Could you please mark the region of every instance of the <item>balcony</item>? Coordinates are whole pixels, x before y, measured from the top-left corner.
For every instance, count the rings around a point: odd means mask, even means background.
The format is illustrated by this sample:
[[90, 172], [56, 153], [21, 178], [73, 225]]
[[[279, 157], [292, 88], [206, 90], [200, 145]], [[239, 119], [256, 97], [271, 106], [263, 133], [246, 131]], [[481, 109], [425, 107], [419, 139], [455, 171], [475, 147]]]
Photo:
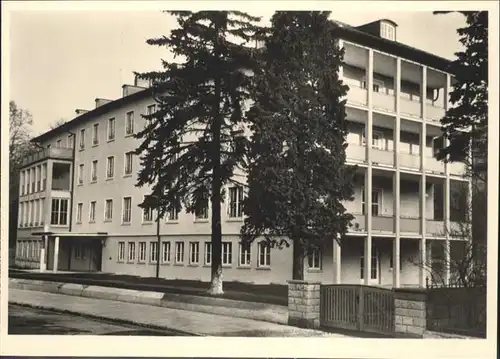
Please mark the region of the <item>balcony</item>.
[[414, 170], [420, 170], [421, 166], [420, 165], [420, 156], [418, 155], [403, 153], [399, 152], [399, 157], [400, 167], [403, 168]]
[[347, 94], [347, 103], [350, 104], [360, 106], [367, 106], [367, 90], [355, 85], [351, 84], [349, 84], [349, 90]]
[[389, 166], [392, 167], [394, 166], [394, 151], [389, 151], [381, 150], [373, 147], [372, 152], [372, 163]]
[[445, 174], [445, 166], [444, 162], [438, 161], [436, 158], [432, 157], [427, 157], [426, 160], [425, 166], [427, 172], [431, 172], [441, 174]]
[[377, 110], [379, 110], [391, 112], [395, 112], [395, 96], [388, 94], [381, 93], [377, 92], [373, 92], [373, 99], [372, 97], [373, 104], [373, 108]]
[[393, 233], [394, 231], [394, 217], [392, 216], [373, 216], [372, 219], [372, 230], [375, 231]]
[[409, 99], [404, 98], [400, 98], [400, 112], [403, 116], [404, 115], [417, 118], [421, 118], [421, 103], [418, 101], [413, 101]]
[[439, 124], [441, 119], [445, 116], [445, 108], [434, 105], [428, 103], [427, 105], [426, 103], [426, 119], [431, 122], [436, 122], [434, 123]]
[[73, 149], [65, 148], [54, 148], [46, 148], [40, 151], [25, 157], [22, 162], [22, 168], [30, 165], [33, 163], [51, 158], [51, 159], [68, 160], [72, 160], [73, 156]]
[[401, 233], [405, 233], [420, 234], [421, 230], [421, 227], [420, 218], [402, 217], [400, 217], [400, 231]]

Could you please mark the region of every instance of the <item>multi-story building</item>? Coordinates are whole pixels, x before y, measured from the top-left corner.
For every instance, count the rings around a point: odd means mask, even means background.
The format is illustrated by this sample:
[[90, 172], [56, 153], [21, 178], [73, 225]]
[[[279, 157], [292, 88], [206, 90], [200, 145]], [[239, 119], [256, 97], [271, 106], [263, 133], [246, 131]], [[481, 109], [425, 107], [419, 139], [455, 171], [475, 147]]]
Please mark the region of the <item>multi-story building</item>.
[[[355, 218], [348, 235], [341, 239], [341, 247], [335, 240], [305, 259], [305, 278], [330, 283], [361, 283], [386, 286], [425, 285], [428, 269], [420, 263], [425, 261], [439, 267], [446, 278], [450, 278], [449, 260], [453, 246], [464, 239], [453, 236], [452, 231], [463, 218], [463, 203], [454, 202], [453, 188], [468, 187], [463, 164], [438, 162], [434, 155], [443, 144], [440, 140], [440, 119], [450, 105], [449, 96], [453, 76], [446, 72], [448, 60], [396, 42], [396, 24], [389, 20], [381, 20], [358, 27], [353, 27], [336, 22], [340, 46], [345, 49], [345, 63], [340, 71], [344, 81], [349, 87], [346, 110], [349, 126], [347, 162], [358, 165], [360, 181], [355, 190], [355, 199], [345, 204]], [[155, 103], [147, 90], [136, 85], [123, 85], [123, 97], [113, 101], [96, 98], [96, 107], [89, 111], [77, 110], [77, 117], [64, 125], [38, 136], [35, 140], [43, 149], [37, 154], [25, 159], [21, 173], [19, 222], [16, 264], [43, 270], [99, 271], [147, 276], [155, 276], [157, 259], [160, 264], [160, 277], [209, 281], [211, 257], [209, 211], [195, 214], [171, 213], [160, 222], [160, 246], [156, 234], [155, 214], [137, 207], [149, 190], [135, 186], [139, 160], [133, 153], [139, 143], [132, 135], [145, 125], [141, 114], [154, 111]], [[242, 188], [230, 187], [224, 204], [222, 258], [225, 280], [283, 283], [292, 277], [291, 249], [271, 249], [257, 240], [247, 249], [239, 244], [239, 232], [244, 216], [241, 206]]]

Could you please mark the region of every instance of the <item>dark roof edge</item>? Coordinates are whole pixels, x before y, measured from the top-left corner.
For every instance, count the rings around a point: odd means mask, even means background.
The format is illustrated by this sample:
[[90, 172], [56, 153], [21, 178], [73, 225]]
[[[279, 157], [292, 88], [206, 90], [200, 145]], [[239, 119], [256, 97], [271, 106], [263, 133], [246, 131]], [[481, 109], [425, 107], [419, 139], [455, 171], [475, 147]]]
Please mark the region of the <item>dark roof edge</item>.
[[399, 42], [393, 41], [378, 37], [354, 27], [339, 22], [333, 21], [333, 22], [340, 37], [349, 40], [358, 41], [362, 45], [368, 46], [378, 50], [402, 57], [412, 61], [424, 64], [438, 70], [451, 73], [449, 68], [453, 60], [447, 59], [431, 53], [404, 44]]
[[30, 141], [34, 142], [40, 142], [53, 135], [60, 133], [65, 133], [76, 124], [98, 115], [100, 115], [119, 107], [130, 103], [134, 101], [139, 100], [146, 97], [151, 93], [151, 89], [147, 88], [146, 89], [136, 92], [125, 97], [120, 98], [104, 104], [100, 106], [82, 114], [76, 117], [62, 125], [56, 128], [43, 133], [35, 137]]

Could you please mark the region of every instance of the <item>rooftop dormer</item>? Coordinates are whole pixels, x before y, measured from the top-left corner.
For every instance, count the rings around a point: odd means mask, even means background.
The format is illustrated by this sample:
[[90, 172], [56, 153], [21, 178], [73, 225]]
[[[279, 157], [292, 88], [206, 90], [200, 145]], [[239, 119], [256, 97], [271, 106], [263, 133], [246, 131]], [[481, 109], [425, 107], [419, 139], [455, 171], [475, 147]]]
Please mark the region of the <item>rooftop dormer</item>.
[[363, 25], [357, 27], [357, 29], [362, 31], [373, 35], [379, 37], [392, 41], [396, 41], [396, 29], [398, 25], [394, 21], [387, 19], [381, 19], [376, 21]]

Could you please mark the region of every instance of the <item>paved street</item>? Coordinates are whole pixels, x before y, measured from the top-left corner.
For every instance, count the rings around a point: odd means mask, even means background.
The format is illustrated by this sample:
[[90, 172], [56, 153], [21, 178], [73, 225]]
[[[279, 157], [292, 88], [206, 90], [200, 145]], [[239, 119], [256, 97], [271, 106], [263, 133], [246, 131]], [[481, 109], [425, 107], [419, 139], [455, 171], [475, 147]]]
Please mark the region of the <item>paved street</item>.
[[13, 305], [9, 305], [9, 319], [8, 326], [9, 334], [20, 334], [37, 335], [42, 334], [57, 335], [61, 335], [65, 334], [70, 335], [82, 334], [91, 335], [137, 335], [160, 336], [165, 336], [174, 335], [168, 332], [152, 330], [135, 326], [115, 324], [109, 321], [97, 320], [91, 319], [76, 315], [66, 314], [45, 310]]

